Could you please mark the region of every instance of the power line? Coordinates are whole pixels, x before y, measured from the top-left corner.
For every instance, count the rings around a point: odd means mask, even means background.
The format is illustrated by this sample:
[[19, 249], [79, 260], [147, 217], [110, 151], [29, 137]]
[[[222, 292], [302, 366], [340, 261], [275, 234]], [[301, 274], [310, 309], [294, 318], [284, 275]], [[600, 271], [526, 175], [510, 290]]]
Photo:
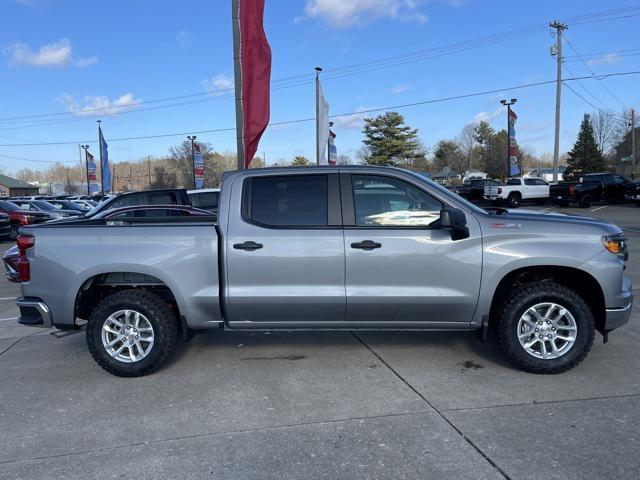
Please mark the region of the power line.
[[[548, 25], [540, 23], [520, 28], [436, 47], [340, 67], [325, 69], [325, 80], [360, 74], [460, 52], [500, 43], [545, 31]], [[126, 107], [120, 107], [119, 115], [123, 114], [168, 108], [221, 99], [232, 98], [234, 94], [226, 95], [234, 91], [233, 87], [229, 87], [210, 92], [199, 92], [169, 97], [148, 100]], [[606, 10], [566, 18], [564, 21], [580, 24], [639, 16], [640, 5], [640, 3], [633, 6]], [[90, 115], [93, 111], [96, 115], [107, 114], [110, 107], [97, 107], [73, 111], [57, 112], [0, 118], [0, 123], [11, 122], [25, 122], [52, 117], [62, 117], [82, 115]], [[314, 82], [311, 74], [300, 74], [281, 78], [271, 81], [277, 85], [272, 89], [290, 88]], [[143, 105], [196, 98], [203, 96], [213, 96], [213, 98], [181, 102], [143, 109], [138, 106]]]
[[54, 163], [76, 163], [75, 160], [69, 161], [55, 161], [39, 160], [21, 157], [9, 156], [10, 155], [0, 154], [0, 157], [10, 159], [24, 161], [40, 163], [45, 163], [49, 164]]
[[[530, 83], [452, 96], [409, 103], [388, 106], [332, 115], [331, 118], [337, 118], [355, 115], [361, 115], [395, 109], [407, 108], [416, 106], [439, 103], [486, 95], [511, 90], [515, 90], [551, 84], [556, 82], [556, 79]], [[152, 135], [115, 138], [109, 139], [109, 142], [139, 140], [183, 136], [190, 134], [196, 134], [215, 133], [231, 131], [235, 131], [235, 127], [228, 127], [216, 129]], [[97, 143], [97, 140], [73, 140], [75, 141], [0, 144], [0, 147], [44, 146], [78, 144]], [[270, 123], [269, 126], [275, 126], [308, 122], [315, 121], [315, 117], [304, 118]], [[640, 74], [640, 70], [636, 71], [618, 72], [600, 75], [597, 77], [600, 78], [615, 77]], [[567, 78], [562, 81], [566, 82], [598, 78], [593, 75], [579, 77]]]
[[[588, 64], [582, 57], [573, 45], [569, 40], [565, 34], [564, 38], [569, 46], [580, 59], [584, 65], [591, 74], [595, 76], [595, 73]], [[623, 108], [626, 108], [625, 104], [606, 86], [602, 80], [596, 77], [596, 78], [602, 87], [607, 90], [607, 91], [614, 99], [620, 103]]]
[[[601, 100], [594, 94], [585, 86], [580, 81], [576, 81], [577, 84], [592, 98], [597, 102], [604, 106], [605, 110], [612, 110], [610, 106], [605, 103]], [[563, 66], [572, 77], [576, 76], [570, 68], [565, 64], [563, 64]], [[597, 108], [597, 110], [602, 110], [602, 108]]]

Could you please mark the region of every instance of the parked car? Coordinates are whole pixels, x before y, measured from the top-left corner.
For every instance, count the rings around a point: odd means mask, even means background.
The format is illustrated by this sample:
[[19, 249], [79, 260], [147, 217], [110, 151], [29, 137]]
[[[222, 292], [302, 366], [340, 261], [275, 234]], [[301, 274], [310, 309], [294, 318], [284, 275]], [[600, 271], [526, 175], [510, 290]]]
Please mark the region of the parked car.
[[634, 183], [630, 185], [629, 186], [627, 191], [626, 198], [627, 200], [632, 201], [636, 204], [636, 206], [640, 207], [640, 183]]
[[50, 220], [76, 216], [81, 216], [83, 212], [76, 210], [58, 209], [58, 208], [44, 200], [16, 200], [12, 202], [24, 211], [35, 212], [41, 212], [47, 214]]
[[589, 208], [593, 202], [623, 202], [637, 187], [637, 183], [633, 182], [618, 174], [602, 173], [595, 173], [580, 176], [577, 182], [562, 182], [551, 186], [551, 197], [554, 203], [563, 207], [567, 207], [572, 203], [576, 203], [583, 208]]
[[20, 324], [71, 329], [78, 328], [77, 319], [86, 320], [86, 340], [92, 356], [104, 370], [119, 376], [140, 376], [158, 369], [172, 354], [179, 334], [187, 337], [195, 330], [339, 329], [344, 330], [373, 329], [479, 331], [485, 339], [490, 326], [495, 330], [506, 358], [525, 371], [537, 373], [561, 373], [578, 365], [590, 351], [596, 329], [606, 336], [629, 320], [633, 297], [632, 283], [624, 273], [628, 248], [620, 227], [590, 218], [501, 210], [485, 211], [417, 174], [401, 169], [367, 166], [243, 169], [225, 174], [220, 199], [218, 224], [210, 216], [174, 217], [148, 222], [115, 222], [86, 218], [25, 227], [18, 239], [18, 269], [22, 295], [17, 301]]
[[102, 202], [86, 214], [91, 217], [103, 211], [127, 206], [146, 205], [190, 205], [189, 198], [186, 189], [160, 189], [153, 190], [129, 192], [110, 198]]
[[217, 213], [220, 194], [220, 188], [207, 188], [205, 189], [188, 190], [187, 193], [190, 204], [195, 207], [207, 210], [214, 213]]
[[78, 212], [82, 214], [88, 210], [87, 208], [83, 208], [81, 205], [69, 200], [65, 200], [52, 199], [45, 201], [60, 210], [73, 211]]
[[5, 213], [0, 213], [0, 240], [5, 240], [10, 238], [11, 234], [11, 221], [9, 215]]
[[70, 201], [81, 207], [83, 211], [87, 212], [91, 210], [96, 207], [100, 203], [93, 200], [81, 199], [77, 199], [75, 200], [68, 200]]
[[123, 207], [104, 211], [97, 214], [92, 217], [93, 220], [99, 220], [103, 219], [111, 221], [135, 221], [139, 220], [150, 221], [161, 221], [169, 217], [180, 217], [184, 218], [197, 216], [198, 217], [207, 217], [211, 220], [216, 220], [216, 215], [209, 211], [189, 206], [156, 205], [150, 206], [142, 206]]
[[461, 185], [452, 189], [456, 193], [466, 199], [472, 201], [478, 201], [482, 200], [484, 196], [485, 186], [498, 186], [500, 182], [490, 179], [471, 179], [466, 181]]
[[523, 201], [533, 200], [537, 203], [544, 203], [549, 197], [549, 183], [540, 178], [534, 177], [515, 177], [507, 180], [506, 184], [485, 186], [484, 193], [484, 199], [489, 200], [494, 204], [499, 205], [506, 201], [507, 206], [511, 208], [516, 208], [520, 206]]
[[40, 212], [25, 211], [15, 204], [6, 200], [0, 200], [0, 212], [7, 214], [10, 219], [10, 238], [14, 240], [18, 237], [19, 228], [22, 226], [44, 222], [50, 220], [50, 218], [47, 214]]

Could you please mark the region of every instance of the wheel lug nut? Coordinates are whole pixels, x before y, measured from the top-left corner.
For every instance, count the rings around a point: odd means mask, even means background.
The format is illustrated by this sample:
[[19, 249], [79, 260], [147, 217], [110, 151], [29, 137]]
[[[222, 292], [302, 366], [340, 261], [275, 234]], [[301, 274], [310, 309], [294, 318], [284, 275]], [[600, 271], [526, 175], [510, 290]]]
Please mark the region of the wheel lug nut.
[[542, 321], [540, 321], [539, 320], [538, 325], [542, 325]]
[[537, 328], [536, 327], [535, 332], [538, 332], [540, 330]]
[[542, 339], [543, 337], [543, 335], [539, 335], [539, 338]]

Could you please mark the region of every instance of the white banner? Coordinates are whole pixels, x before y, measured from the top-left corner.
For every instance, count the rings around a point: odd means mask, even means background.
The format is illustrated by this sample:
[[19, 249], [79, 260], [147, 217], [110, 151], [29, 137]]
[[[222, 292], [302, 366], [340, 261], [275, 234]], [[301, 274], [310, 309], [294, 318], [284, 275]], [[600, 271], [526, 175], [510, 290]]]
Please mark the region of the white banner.
[[324, 97], [322, 87], [319, 78], [316, 79], [316, 107], [317, 111], [316, 124], [316, 130], [317, 136], [316, 140], [317, 146], [317, 165], [328, 165], [327, 153], [329, 134], [329, 105]]

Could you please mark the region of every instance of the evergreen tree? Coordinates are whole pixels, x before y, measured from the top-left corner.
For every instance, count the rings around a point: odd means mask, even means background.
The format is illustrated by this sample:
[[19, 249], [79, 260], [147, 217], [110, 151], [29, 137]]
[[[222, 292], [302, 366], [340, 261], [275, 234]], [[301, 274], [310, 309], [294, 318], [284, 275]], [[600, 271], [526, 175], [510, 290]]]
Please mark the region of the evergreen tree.
[[589, 173], [602, 172], [606, 167], [605, 161], [598, 147], [590, 120], [589, 115], [585, 115], [581, 125], [577, 140], [572, 149], [568, 154], [567, 164], [567, 168], [564, 176], [570, 179], [574, 179], [583, 174]]
[[310, 165], [310, 164], [309, 160], [305, 157], [300, 155], [296, 156], [295, 156], [291, 163], [292, 166], [306, 166]]
[[399, 166], [413, 163], [422, 153], [417, 136], [417, 129], [412, 129], [404, 123], [404, 119], [402, 115], [396, 112], [389, 112], [372, 119], [366, 117], [363, 132], [366, 137], [363, 141], [365, 148], [362, 157], [366, 164]]

